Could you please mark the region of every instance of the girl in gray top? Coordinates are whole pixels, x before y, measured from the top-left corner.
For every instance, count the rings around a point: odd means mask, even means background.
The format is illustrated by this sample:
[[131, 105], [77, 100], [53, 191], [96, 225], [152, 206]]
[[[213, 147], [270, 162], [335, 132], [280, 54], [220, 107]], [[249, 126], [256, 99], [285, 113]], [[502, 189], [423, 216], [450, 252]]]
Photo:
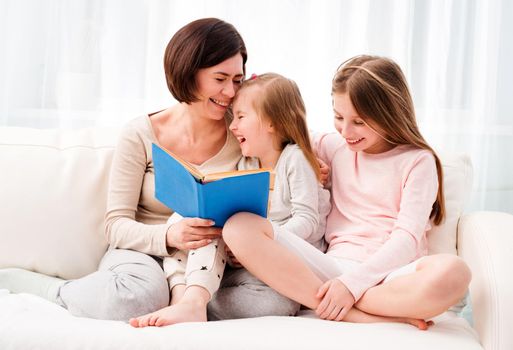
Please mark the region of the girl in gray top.
[[325, 246], [324, 234], [327, 215], [330, 209], [329, 192], [320, 185], [319, 165], [311, 147], [306, 123], [305, 108], [297, 85], [292, 81], [277, 74], [269, 73], [258, 76], [254, 76], [244, 84], [234, 100], [234, 118], [230, 127], [240, 144], [243, 157], [238, 165], [238, 169], [248, 169], [261, 167], [274, 169], [276, 174], [274, 188], [271, 194], [269, 218], [276, 236], [285, 231], [293, 233], [324, 252]]

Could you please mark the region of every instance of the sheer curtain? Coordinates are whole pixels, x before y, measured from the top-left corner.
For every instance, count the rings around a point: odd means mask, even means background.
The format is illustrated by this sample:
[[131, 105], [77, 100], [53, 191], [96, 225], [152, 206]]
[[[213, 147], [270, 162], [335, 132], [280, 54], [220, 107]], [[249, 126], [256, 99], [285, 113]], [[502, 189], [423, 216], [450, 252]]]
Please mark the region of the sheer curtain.
[[428, 140], [437, 150], [445, 152], [465, 152], [471, 156], [475, 170], [474, 190], [468, 209], [499, 210], [513, 212], [513, 111], [512, 87], [513, 75], [513, 3], [507, 0], [361, 0], [323, 1], [291, 0], [287, 1], [255, 0], [238, 1], [188, 0], [0, 0], [0, 125], [46, 128], [74, 128], [94, 126], [117, 126], [142, 113], [159, 110], [173, 103], [165, 84], [162, 62], [163, 51], [172, 34], [183, 25], [196, 18], [214, 16], [232, 22], [244, 36], [249, 52], [248, 73], [278, 72], [298, 81], [307, 105], [310, 127], [317, 130], [332, 130], [330, 88], [331, 77], [341, 61], [364, 52], [392, 57], [403, 67], [411, 86], [422, 131]]

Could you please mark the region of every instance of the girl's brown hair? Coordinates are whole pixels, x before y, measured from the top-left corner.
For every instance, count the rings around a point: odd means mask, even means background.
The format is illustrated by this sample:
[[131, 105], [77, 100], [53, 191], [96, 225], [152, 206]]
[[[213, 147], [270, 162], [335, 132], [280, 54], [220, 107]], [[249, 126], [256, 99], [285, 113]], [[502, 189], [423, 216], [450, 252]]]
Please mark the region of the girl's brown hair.
[[413, 102], [404, 74], [398, 65], [390, 59], [382, 57], [364, 55], [355, 57], [343, 63], [338, 69], [333, 79], [332, 86], [332, 94], [338, 94], [347, 93], [355, 109], [363, 120], [372, 122], [368, 126], [377, 125], [385, 135], [381, 135], [386, 141], [394, 145], [412, 145], [418, 148], [428, 150], [433, 154], [436, 163], [438, 179], [438, 192], [430, 216], [436, 225], [440, 224], [445, 216], [445, 207], [443, 185], [443, 174], [441, 162], [434, 150], [430, 147], [421, 134], [417, 125]]
[[237, 95], [249, 87], [256, 86], [260, 88], [260, 92], [257, 98], [253, 99], [254, 103], [254, 107], [259, 116], [267, 118], [271, 123], [281, 141], [282, 150], [288, 144], [297, 144], [301, 150], [314, 171], [318, 179], [320, 179], [320, 173], [319, 164], [315, 155], [312, 149], [306, 119], [306, 112], [304, 104], [299, 88], [295, 82], [280, 75], [275, 73], [268, 73], [257, 76], [253, 76], [244, 82]]

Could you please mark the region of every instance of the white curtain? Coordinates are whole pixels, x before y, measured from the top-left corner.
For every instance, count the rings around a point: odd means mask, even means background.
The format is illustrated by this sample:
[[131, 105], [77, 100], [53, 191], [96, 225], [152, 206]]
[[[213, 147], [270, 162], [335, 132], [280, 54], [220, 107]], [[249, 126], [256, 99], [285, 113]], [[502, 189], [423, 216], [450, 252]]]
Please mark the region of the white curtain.
[[173, 103], [165, 84], [161, 59], [167, 42], [176, 30], [193, 19], [210, 16], [218, 17], [234, 24], [244, 37], [249, 53], [248, 74], [275, 71], [296, 80], [301, 89], [307, 105], [310, 127], [317, 130], [332, 130], [330, 84], [333, 73], [341, 62], [354, 55], [366, 53], [392, 57], [403, 67], [411, 86], [422, 132], [436, 149], [445, 152], [464, 152], [471, 156], [475, 170], [474, 189], [468, 209], [499, 210], [513, 212], [513, 102], [512, 90], [513, 72], [513, 2], [506, 0], [311, 0], [244, 0], [187, 0], [0, 0], [0, 125], [46, 128], [75, 128], [93, 126], [117, 126], [140, 114], [159, 110]]

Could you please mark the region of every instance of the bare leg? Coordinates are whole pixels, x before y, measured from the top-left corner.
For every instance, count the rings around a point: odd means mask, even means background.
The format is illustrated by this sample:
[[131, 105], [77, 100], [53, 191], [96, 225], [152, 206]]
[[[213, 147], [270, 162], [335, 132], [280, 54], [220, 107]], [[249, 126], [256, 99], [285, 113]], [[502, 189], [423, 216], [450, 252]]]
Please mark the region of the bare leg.
[[376, 315], [409, 317], [425, 319], [431, 318], [445, 311], [460, 300], [465, 294], [471, 279], [471, 273], [468, 267], [459, 257], [447, 254], [440, 254], [426, 257], [419, 262], [415, 272], [407, 275], [400, 276], [369, 289], [356, 304], [359, 309]]
[[272, 225], [266, 220], [251, 214], [239, 213], [232, 217], [225, 225], [223, 231], [223, 237], [225, 242], [230, 248], [242, 265], [246, 267], [248, 271], [280, 293], [314, 310], [320, 301], [315, 295], [323, 282], [305, 265], [301, 259], [281, 245], [273, 240], [273, 232]]
[[187, 287], [182, 297], [178, 302], [152, 313], [147, 314], [136, 318], [130, 319], [129, 324], [135, 327], [157, 326], [157, 327], [186, 322], [207, 322], [207, 317], [206, 310], [208, 301], [210, 300], [210, 293], [204, 288], [196, 285]]
[[171, 291], [171, 305], [177, 304], [182, 298], [184, 294], [186, 289], [186, 285], [180, 284], [181, 285], [176, 285]]
[[[266, 220], [252, 214], [240, 213], [231, 218], [225, 225], [223, 231], [223, 238], [237, 258], [250, 272], [277, 291], [282, 294], [310, 308], [315, 310], [320, 303], [320, 299], [316, 297], [317, 291], [323, 283], [300, 258], [273, 239], [273, 229], [271, 224]], [[428, 325], [425, 321], [402, 317], [384, 317], [369, 314], [354, 308], [349, 311], [344, 320], [351, 322], [369, 323], [374, 322], [400, 322], [413, 324], [420, 329], [427, 329]]]

